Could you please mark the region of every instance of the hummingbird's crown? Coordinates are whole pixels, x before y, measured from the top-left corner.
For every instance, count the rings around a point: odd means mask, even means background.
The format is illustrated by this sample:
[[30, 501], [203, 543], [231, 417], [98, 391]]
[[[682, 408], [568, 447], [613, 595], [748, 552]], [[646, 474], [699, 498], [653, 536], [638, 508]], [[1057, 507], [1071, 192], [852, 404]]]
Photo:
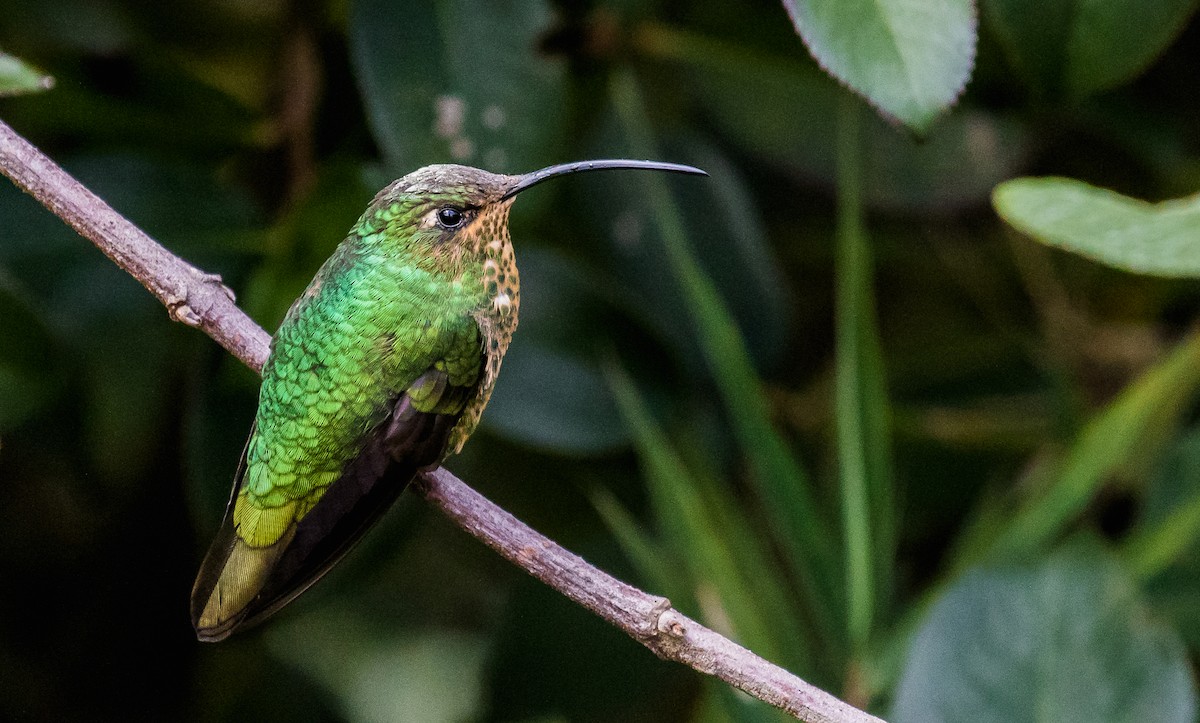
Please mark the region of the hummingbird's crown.
[[383, 190], [380, 194], [393, 197], [400, 195], [424, 196], [450, 194], [478, 198], [485, 201], [496, 200], [519, 181], [517, 177], [493, 173], [472, 167], [454, 164], [437, 164], [424, 167], [414, 171], [395, 181]]

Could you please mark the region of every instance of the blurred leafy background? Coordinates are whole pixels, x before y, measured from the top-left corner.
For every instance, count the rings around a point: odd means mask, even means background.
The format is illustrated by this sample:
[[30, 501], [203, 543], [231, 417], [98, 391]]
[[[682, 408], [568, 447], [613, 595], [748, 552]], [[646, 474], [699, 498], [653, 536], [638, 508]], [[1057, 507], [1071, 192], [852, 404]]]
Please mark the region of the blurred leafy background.
[[[991, 0], [719, 2], [715, 0], [287, 1], [4, 0], [0, 32], [0, 115], [173, 251], [228, 280], [248, 312], [270, 330], [381, 185], [424, 163], [456, 161], [512, 173], [586, 157], [654, 157], [698, 164], [712, 173], [706, 182], [638, 174], [574, 176], [521, 197], [512, 221], [523, 278], [522, 324], [482, 430], [449, 467], [518, 516], [605, 569], [646, 588], [817, 684], [895, 720], [1195, 720], [1194, 660], [1200, 651], [1200, 331], [1200, 160], [1200, 33], [1195, 0]], [[257, 379], [201, 334], [171, 323], [150, 296], [53, 216], [5, 182], [0, 202], [0, 719], [771, 721], [777, 713], [651, 654], [515, 570], [410, 496], [328, 579], [266, 626], [219, 646], [196, 644], [185, 616], [190, 582], [218, 519], [256, 399]]]

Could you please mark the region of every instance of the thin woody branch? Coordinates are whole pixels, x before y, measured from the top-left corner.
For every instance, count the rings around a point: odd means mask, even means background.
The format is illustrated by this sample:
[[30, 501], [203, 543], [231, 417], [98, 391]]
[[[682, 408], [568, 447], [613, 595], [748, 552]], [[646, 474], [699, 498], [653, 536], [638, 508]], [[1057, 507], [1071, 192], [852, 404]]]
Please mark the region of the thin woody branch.
[[[517, 520], [442, 468], [423, 474], [414, 486], [426, 499], [463, 528], [519, 567], [622, 630], [664, 659], [674, 660], [721, 679], [766, 702], [810, 723], [864, 723], [880, 719], [854, 708], [676, 611], [666, 598], [651, 595], [611, 577]], [[160, 299], [173, 319], [200, 329], [249, 366], [259, 372], [268, 356], [270, 336], [237, 307], [232, 294], [215, 275], [205, 273], [167, 251], [0, 120], [0, 171], [95, 245]]]

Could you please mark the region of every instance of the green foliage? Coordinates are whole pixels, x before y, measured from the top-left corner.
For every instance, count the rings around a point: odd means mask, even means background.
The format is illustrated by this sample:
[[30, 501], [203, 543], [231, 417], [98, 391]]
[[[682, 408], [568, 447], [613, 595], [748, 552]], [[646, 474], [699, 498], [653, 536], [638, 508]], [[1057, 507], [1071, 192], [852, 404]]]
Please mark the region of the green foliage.
[[835, 404], [839, 479], [842, 499], [847, 595], [847, 629], [852, 643], [860, 649], [869, 640], [877, 603], [886, 603], [889, 591], [895, 532], [889, 409], [882, 354], [875, 316], [871, 258], [861, 197], [861, 141], [858, 134], [860, 112], [847, 97], [839, 131], [838, 195], [839, 199], [836, 259], [836, 381]]
[[58, 363], [54, 339], [46, 324], [26, 297], [11, 279], [0, 275], [0, 338], [20, 339], [21, 343], [7, 344], [0, 353], [0, 431], [8, 431], [54, 402], [56, 383], [60, 382], [61, 370], [56, 373]]
[[1197, 713], [1196, 696], [1186, 655], [1177, 633], [1151, 620], [1134, 584], [1125, 571], [1097, 547], [1078, 545], [1064, 549], [1035, 565], [977, 569], [956, 582], [932, 608], [915, 637], [905, 672], [898, 686], [892, 721], [905, 722], [1049, 720], [1067, 722], [1118, 721], [1193, 721]]
[[[648, 174], [644, 181], [666, 251], [668, 266], [684, 294], [688, 316], [701, 342], [701, 348], [732, 422], [733, 432], [746, 452], [776, 533], [783, 538], [785, 550], [806, 586], [810, 588], [819, 613], [823, 615], [835, 599], [828, 586], [835, 580], [828, 535], [817, 512], [806, 475], [771, 424], [763, 392], [739, 329], [717, 292], [692, 255], [683, 228], [682, 215], [669, 196], [663, 179]], [[655, 155], [635, 84], [629, 76], [618, 76], [613, 88], [614, 102], [622, 115], [636, 155]]]
[[[505, 357], [506, 374], [512, 374], [511, 382], [495, 395], [489, 407], [493, 409], [496, 421], [489, 423], [489, 428], [521, 443], [562, 453], [595, 454], [624, 446], [628, 438], [616, 414], [606, 387], [594, 366], [543, 347], [530, 345]], [[555, 390], [553, 395], [546, 394], [546, 390]]]
[[480, 636], [446, 631], [408, 636], [397, 635], [381, 636], [377, 630], [363, 629], [361, 620], [354, 616], [339, 615], [335, 609], [271, 632], [267, 643], [329, 691], [350, 720], [383, 722], [414, 718], [433, 723], [452, 723], [477, 716], [483, 703], [484, 664], [488, 650], [487, 641]]
[[1200, 277], [1200, 195], [1152, 204], [1134, 199], [1075, 180], [1062, 178], [1025, 178], [1006, 182], [997, 188], [993, 199], [998, 213], [1014, 227], [1046, 244], [1071, 251], [1112, 266], [1134, 272], [1169, 277]]
[[885, 114], [920, 132], [927, 130], [937, 116], [955, 102], [965, 86], [973, 68], [976, 40], [976, 9], [972, 0], [930, 0], [918, 4], [891, 0], [783, 0], [798, 31], [821, 67], [869, 100]]
[[53, 87], [53, 79], [17, 58], [0, 51], [0, 97], [40, 92]]
[[[1178, 441], [1162, 456], [1149, 483], [1145, 508], [1137, 529], [1125, 542], [1122, 551], [1132, 571], [1142, 578], [1166, 577], [1179, 571], [1193, 558], [1200, 526], [1200, 449], [1200, 435], [1194, 427], [1179, 437]], [[1188, 585], [1193, 577], [1187, 573]]]
[[1043, 480], [1044, 488], [1008, 521], [989, 551], [1002, 556], [1024, 554], [1042, 547], [1057, 537], [1067, 523], [1095, 498], [1100, 487], [1111, 476], [1123, 471], [1134, 472], [1137, 465], [1162, 447], [1177, 432], [1180, 419], [1187, 412], [1200, 385], [1200, 335], [1192, 335], [1177, 347], [1169, 357], [1128, 386], [1107, 407], [1092, 418], [1058, 460], [1053, 461]]
[[[645, 50], [687, 73], [688, 91], [729, 141], [759, 162], [812, 182], [829, 183], [835, 176], [837, 160], [836, 136], [844, 93], [834, 80], [800, 57], [724, 43], [693, 33], [653, 26], [640, 37]], [[861, 120], [864, 147], [862, 177], [864, 201], [873, 206], [920, 212], [933, 212], [971, 208], [987, 197], [995, 185], [1015, 173], [1027, 149], [1026, 127], [1004, 113], [982, 112], [969, 106], [942, 118], [919, 138], [897, 131], [893, 124], [874, 114]], [[775, 113], [763, 113], [760, 105], [768, 97]]]
[[1015, 68], [1022, 73], [1035, 92], [1058, 94], [1079, 98], [1114, 87], [1128, 80], [1154, 60], [1181, 31], [1197, 6], [1196, 0], [1108, 0], [1104, 2], [1088, 2], [1084, 0], [984, 0], [983, 5], [997, 36]]
[[[123, 213], [196, 265], [222, 274], [254, 317], [272, 329], [380, 186], [423, 163], [460, 161], [511, 173], [586, 157], [652, 157], [700, 165], [710, 179], [615, 173], [577, 175], [522, 196], [512, 220], [522, 278], [521, 324], [480, 431], [449, 466], [521, 518], [597, 564], [856, 704], [906, 720], [1016, 719], [1163, 720], [1192, 717], [1195, 696], [1187, 661], [1200, 653], [1200, 460], [1196, 411], [1200, 357], [1196, 190], [1199, 186], [1196, 0], [1110, 1], [938, 0], [757, 4], [553, 0], [219, 4], [12, 0], [0, 19], [0, 46], [54, 74], [51, 92], [8, 96], [47, 77], [0, 54], [0, 114]], [[652, 655], [500, 560], [409, 495], [336, 571], [262, 630], [214, 647], [193, 642], [184, 607], [196, 565], [219, 518], [256, 401], [257, 379], [195, 331], [176, 326], [134, 282], [30, 199], [0, 184], [0, 718], [776, 721], [779, 713]]]
[[565, 101], [564, 65], [529, 52], [552, 18], [545, 0], [507, 0], [482, 4], [461, 0], [422, 4], [401, 10], [385, 0], [361, 0], [352, 5], [350, 24], [354, 61], [374, 134], [392, 170], [399, 174], [430, 163], [451, 161], [511, 173], [548, 165], [558, 160]]

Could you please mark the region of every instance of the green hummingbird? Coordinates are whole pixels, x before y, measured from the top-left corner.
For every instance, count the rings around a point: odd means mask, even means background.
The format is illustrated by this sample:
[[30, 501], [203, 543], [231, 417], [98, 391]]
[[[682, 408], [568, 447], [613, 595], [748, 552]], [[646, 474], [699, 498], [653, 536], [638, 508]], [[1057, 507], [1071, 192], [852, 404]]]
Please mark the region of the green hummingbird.
[[415, 475], [459, 451], [475, 429], [490, 396], [518, 320], [520, 282], [508, 228], [508, 214], [515, 195], [547, 179], [574, 172], [607, 169], [639, 169], [706, 175], [699, 169], [678, 164], [625, 160], [596, 160], [557, 165], [523, 175], [503, 175], [458, 165], [429, 165], [395, 181], [380, 192], [285, 316], [264, 366], [257, 413], [237, 470], [223, 522], [200, 568], [191, 596], [191, 618], [199, 640], [216, 641], [260, 622], [300, 595], [338, 562], [394, 501]]

